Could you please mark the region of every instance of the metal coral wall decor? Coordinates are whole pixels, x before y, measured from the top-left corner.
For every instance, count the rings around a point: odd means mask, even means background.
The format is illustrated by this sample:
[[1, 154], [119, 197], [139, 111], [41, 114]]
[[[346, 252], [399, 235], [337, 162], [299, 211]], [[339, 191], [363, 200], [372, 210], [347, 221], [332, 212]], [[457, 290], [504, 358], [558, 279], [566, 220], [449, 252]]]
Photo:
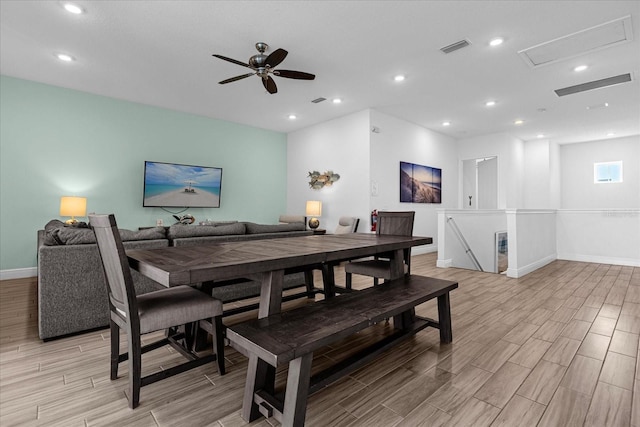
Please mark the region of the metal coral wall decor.
[[309, 184], [312, 189], [318, 190], [326, 186], [331, 186], [332, 184], [340, 179], [340, 175], [336, 174], [332, 171], [327, 171], [322, 174], [317, 171], [311, 171], [308, 176], [310, 179]]

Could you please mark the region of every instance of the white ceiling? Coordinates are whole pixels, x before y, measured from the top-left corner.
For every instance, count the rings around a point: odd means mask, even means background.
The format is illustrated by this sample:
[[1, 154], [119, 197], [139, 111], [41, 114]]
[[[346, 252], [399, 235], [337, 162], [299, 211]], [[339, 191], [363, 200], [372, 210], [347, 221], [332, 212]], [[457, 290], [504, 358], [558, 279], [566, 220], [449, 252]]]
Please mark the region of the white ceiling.
[[[604, 139], [609, 131], [621, 136], [640, 134], [640, 20], [640, 1], [195, 1], [73, 1], [86, 11], [81, 15], [68, 14], [58, 1], [0, 1], [0, 73], [6, 75], [131, 101], [241, 123], [285, 133], [370, 107], [458, 139], [497, 132], [507, 132], [526, 141], [541, 133], [553, 141], [564, 143]], [[634, 41], [533, 69], [518, 55], [518, 51], [610, 21], [631, 14]], [[257, 41], [267, 42], [272, 49], [284, 48], [290, 53], [279, 68], [316, 73], [314, 82], [275, 77], [280, 92], [268, 95], [257, 76], [224, 85], [216, 82], [251, 71], [246, 68], [212, 57], [215, 52], [247, 63]], [[631, 72], [634, 80], [621, 85], [558, 98], [552, 90]], [[472, 45], [445, 56], [439, 49], [464, 38]], [[54, 57], [60, 51], [76, 57], [73, 63], [63, 63]], [[488, 47], [488, 41], [498, 35], [506, 39], [500, 47]], [[585, 107], [608, 102], [610, 107], [588, 111]], [[579, 63], [590, 67], [580, 74], [571, 70]], [[393, 82], [393, 76], [399, 73], [407, 75], [404, 83]], [[322, 96], [329, 100], [315, 105], [309, 101]], [[488, 99], [498, 100], [494, 108], [483, 106]], [[344, 100], [336, 106], [329, 101], [336, 96]], [[518, 117], [526, 122], [517, 127], [513, 123]], [[288, 114], [297, 114], [298, 120], [288, 120]], [[452, 121], [448, 128], [441, 125], [444, 120]]]

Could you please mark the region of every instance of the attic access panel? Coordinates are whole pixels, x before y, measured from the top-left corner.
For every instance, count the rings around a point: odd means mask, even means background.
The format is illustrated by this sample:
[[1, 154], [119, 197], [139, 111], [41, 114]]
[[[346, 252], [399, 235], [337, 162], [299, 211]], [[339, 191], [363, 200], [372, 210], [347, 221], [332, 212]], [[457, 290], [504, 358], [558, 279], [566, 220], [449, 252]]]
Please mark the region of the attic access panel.
[[595, 51], [619, 45], [633, 40], [631, 16], [629, 15], [583, 30], [519, 51], [518, 53], [528, 65], [534, 68], [574, 57]]

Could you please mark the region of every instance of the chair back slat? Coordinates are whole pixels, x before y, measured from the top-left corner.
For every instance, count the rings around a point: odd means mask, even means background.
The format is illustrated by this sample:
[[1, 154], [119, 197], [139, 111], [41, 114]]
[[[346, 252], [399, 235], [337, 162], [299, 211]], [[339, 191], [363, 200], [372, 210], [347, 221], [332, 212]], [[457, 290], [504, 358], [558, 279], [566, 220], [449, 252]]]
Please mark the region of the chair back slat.
[[137, 308], [132, 277], [124, 247], [117, 226], [114, 215], [89, 215], [89, 221], [95, 235], [101, 259], [108, 288], [110, 300], [114, 307], [126, 313], [126, 317], [130, 319], [130, 313], [137, 313]]
[[413, 236], [413, 228], [415, 215], [415, 211], [401, 211], [397, 212], [385, 211], [381, 211], [378, 213], [377, 234], [384, 235], [388, 235]]

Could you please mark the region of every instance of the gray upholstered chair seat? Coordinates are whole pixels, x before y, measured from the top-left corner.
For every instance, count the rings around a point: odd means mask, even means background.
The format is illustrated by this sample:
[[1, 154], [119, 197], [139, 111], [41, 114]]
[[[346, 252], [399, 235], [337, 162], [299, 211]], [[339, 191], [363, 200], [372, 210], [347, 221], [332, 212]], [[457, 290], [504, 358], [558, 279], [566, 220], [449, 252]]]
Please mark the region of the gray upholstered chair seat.
[[208, 318], [212, 318], [222, 312], [222, 301], [208, 297], [198, 290], [188, 286], [178, 286], [137, 296], [138, 308], [140, 320], [140, 330], [141, 334], [165, 329], [177, 325], [181, 325]]

